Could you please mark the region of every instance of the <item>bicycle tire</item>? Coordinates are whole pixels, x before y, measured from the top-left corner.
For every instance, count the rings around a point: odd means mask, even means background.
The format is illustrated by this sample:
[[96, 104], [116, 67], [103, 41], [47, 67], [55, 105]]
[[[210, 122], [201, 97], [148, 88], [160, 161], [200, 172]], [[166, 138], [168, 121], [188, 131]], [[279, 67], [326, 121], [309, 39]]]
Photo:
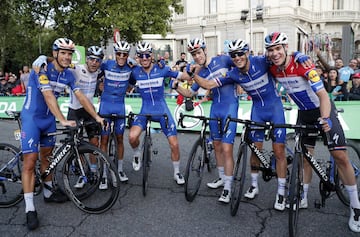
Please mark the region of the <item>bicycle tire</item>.
[[[357, 187], [358, 187], [358, 192], [359, 194], [360, 180], [360, 151], [357, 143], [351, 140], [347, 140], [347, 150], [349, 159], [354, 169]], [[341, 181], [337, 171], [336, 170], [335, 179], [336, 193], [342, 203], [347, 206], [350, 206], [350, 199], [347, 190], [346, 191], [345, 186]]]
[[184, 184], [185, 197], [187, 201], [192, 202], [196, 196], [199, 190], [202, 179], [204, 169], [206, 152], [204, 149], [205, 142], [200, 137], [194, 144], [191, 150], [187, 163], [185, 174], [185, 186]]
[[115, 134], [110, 134], [109, 138], [108, 153], [109, 157], [112, 158], [113, 161], [117, 169], [118, 164], [117, 159], [118, 161], [118, 152], [117, 148], [118, 146], [117, 142], [117, 138]]
[[142, 186], [142, 190], [143, 196], [146, 196], [148, 187], [148, 177], [150, 169], [151, 155], [151, 138], [145, 137], [144, 142], [143, 159], [142, 163], [143, 169], [143, 175]]
[[[22, 168], [21, 170], [22, 163], [20, 157], [16, 157], [21, 153], [20, 149], [13, 145], [4, 143], [0, 143], [0, 167], [1, 171], [0, 176], [0, 207], [5, 208], [13, 206], [23, 200], [23, 193], [21, 179], [21, 174]], [[12, 163], [8, 167], [4, 167], [10, 162]]]
[[299, 216], [299, 210], [302, 192], [302, 173], [301, 175], [303, 168], [301, 164], [302, 164], [302, 157], [300, 153], [296, 153], [293, 162], [292, 166], [292, 170], [290, 178], [289, 195], [288, 199], [289, 205], [289, 217], [288, 221], [289, 231], [289, 236], [291, 237], [295, 237], [297, 234], [297, 228]]
[[[79, 158], [75, 155], [71, 155], [66, 158], [63, 166], [62, 173], [65, 190], [71, 201], [81, 210], [87, 213], [94, 214], [100, 214], [110, 209], [114, 205], [118, 198], [120, 189], [120, 180], [115, 166], [108, 156], [98, 148], [88, 143], [83, 143], [78, 148], [79, 154], [81, 158]], [[101, 190], [98, 188], [101, 176], [103, 178], [103, 170], [104, 163], [106, 166], [106, 172], [108, 172], [107, 178], [109, 187], [105, 190]], [[84, 188], [75, 188], [74, 186], [80, 174], [86, 177]], [[90, 157], [95, 160], [97, 167], [96, 172], [92, 172], [90, 168]], [[80, 165], [78, 161], [80, 159], [83, 166], [84, 174], [80, 173], [82, 169], [73, 169], [73, 165]]]
[[235, 163], [233, 175], [233, 181], [231, 189], [230, 210], [232, 216], [235, 216], [238, 210], [239, 205], [243, 194], [246, 175], [247, 157], [247, 144], [242, 142], [239, 146], [236, 163]]

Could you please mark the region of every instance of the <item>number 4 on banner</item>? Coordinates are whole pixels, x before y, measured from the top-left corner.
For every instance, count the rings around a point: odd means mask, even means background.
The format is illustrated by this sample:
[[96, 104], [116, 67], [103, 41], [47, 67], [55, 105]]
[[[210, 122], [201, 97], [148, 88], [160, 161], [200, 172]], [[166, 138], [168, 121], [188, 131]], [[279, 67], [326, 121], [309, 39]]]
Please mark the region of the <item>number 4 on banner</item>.
[[119, 29], [114, 29], [114, 36], [113, 34], [114, 38], [114, 43], [120, 42], [121, 41], [120, 37], [121, 37]]

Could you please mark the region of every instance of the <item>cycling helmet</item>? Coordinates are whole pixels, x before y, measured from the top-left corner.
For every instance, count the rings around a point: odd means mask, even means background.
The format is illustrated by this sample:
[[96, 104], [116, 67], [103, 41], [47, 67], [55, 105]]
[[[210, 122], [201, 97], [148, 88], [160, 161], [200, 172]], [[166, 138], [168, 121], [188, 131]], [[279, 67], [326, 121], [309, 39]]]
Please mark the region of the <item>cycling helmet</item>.
[[234, 40], [228, 43], [229, 52], [240, 51], [245, 52], [249, 51], [249, 47], [247, 43], [244, 40], [240, 39], [236, 39], [238, 40]]
[[130, 46], [128, 42], [124, 41], [120, 41], [115, 43], [114, 44], [114, 48], [115, 52], [129, 52], [130, 50]]
[[265, 37], [265, 47], [266, 49], [273, 46], [281, 44], [281, 45], [288, 44], [288, 38], [286, 34], [281, 32], [272, 32], [272, 33]]
[[187, 45], [187, 49], [189, 53], [191, 53], [195, 51], [200, 48], [206, 49], [204, 48], [206, 48], [206, 44], [205, 43], [202, 39], [196, 38], [194, 39], [192, 39], [188, 41]]
[[92, 46], [88, 48], [87, 51], [86, 55], [89, 57], [89, 56], [94, 57], [96, 57], [101, 59], [105, 56], [104, 55], [102, 48], [98, 46]]
[[67, 38], [59, 38], [55, 40], [53, 44], [53, 50], [55, 51], [59, 51], [60, 49], [72, 51], [75, 51], [75, 45], [73, 41]]
[[146, 42], [142, 41], [144, 42], [138, 42], [136, 50], [138, 54], [139, 53], [150, 52], [150, 53], [152, 52], [152, 48], [150, 44], [151, 43]]

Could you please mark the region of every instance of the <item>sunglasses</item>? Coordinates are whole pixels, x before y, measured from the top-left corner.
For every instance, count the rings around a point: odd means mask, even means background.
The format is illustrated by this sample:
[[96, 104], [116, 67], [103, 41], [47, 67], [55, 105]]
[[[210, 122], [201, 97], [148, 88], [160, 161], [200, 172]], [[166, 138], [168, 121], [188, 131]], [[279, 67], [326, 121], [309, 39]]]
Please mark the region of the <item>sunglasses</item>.
[[137, 54], [138, 57], [142, 59], [142, 58], [146, 58], [147, 59], [151, 57], [151, 54]]
[[128, 53], [125, 53], [120, 52], [116, 53], [117, 56], [122, 57], [127, 57], [128, 55]]
[[245, 52], [240, 51], [238, 52], [231, 52], [229, 53], [231, 58], [232, 58], [240, 57], [246, 54]]
[[102, 62], [102, 59], [101, 58], [87, 57], [87, 59], [91, 61], [95, 61], [99, 63], [100, 62]]

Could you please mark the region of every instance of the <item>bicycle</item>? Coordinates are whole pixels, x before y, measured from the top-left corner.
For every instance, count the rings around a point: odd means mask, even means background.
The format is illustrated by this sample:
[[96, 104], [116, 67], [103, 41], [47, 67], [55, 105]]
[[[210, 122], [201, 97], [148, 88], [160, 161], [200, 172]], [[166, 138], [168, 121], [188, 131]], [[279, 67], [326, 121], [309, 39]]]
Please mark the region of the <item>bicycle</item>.
[[[260, 167], [250, 167], [253, 169], [262, 171], [262, 177], [265, 182], [270, 181], [273, 177], [277, 177], [276, 170], [276, 159], [272, 151], [268, 151], [264, 149], [260, 150], [256, 146], [249, 136], [251, 131], [258, 130], [263, 130], [267, 131], [265, 138], [265, 140], [274, 139], [273, 135], [273, 131], [275, 128], [272, 123], [268, 122], [264, 123], [256, 122], [249, 120], [228, 117], [225, 124], [224, 129], [226, 131], [228, 127], [230, 122], [242, 123], [243, 124], [237, 156], [234, 166], [233, 177], [233, 181], [231, 191], [230, 208], [230, 212], [232, 216], [236, 215], [244, 189], [245, 180], [246, 174], [247, 158], [248, 146], [255, 155], [260, 162]], [[285, 142], [286, 157], [288, 165], [291, 165], [293, 158], [293, 153], [291, 148]]]
[[185, 183], [184, 187], [186, 200], [192, 202], [196, 196], [199, 190], [203, 175], [203, 171], [206, 164], [207, 170], [211, 173], [212, 165], [212, 160], [215, 160], [211, 156], [211, 152], [212, 148], [209, 146], [207, 137], [206, 136], [206, 130], [209, 124], [209, 120], [216, 120], [221, 131], [221, 125], [219, 119], [202, 116], [191, 115], [180, 113], [178, 124], [183, 128], [186, 126], [183, 123], [184, 118], [187, 117], [197, 119], [201, 122], [201, 126], [200, 135], [192, 147], [190, 151], [189, 157], [187, 163], [185, 174]]
[[168, 115], [166, 114], [143, 114], [130, 112], [128, 115], [129, 120], [129, 124], [132, 124], [132, 120], [133, 121], [135, 116], [141, 116], [146, 117], [147, 121], [146, 126], [145, 133], [143, 137], [142, 150], [142, 169], [143, 173], [142, 184], [142, 190], [143, 196], [146, 196], [148, 187], [148, 177], [152, 160], [152, 154], [156, 155], [157, 153], [158, 152], [152, 150], [152, 145], [153, 145], [152, 141], [151, 132], [151, 118], [155, 117], [159, 117], [163, 116], [165, 119], [166, 127], [168, 127]]
[[[49, 166], [40, 174], [42, 181], [60, 166], [62, 161], [61, 174], [64, 188], [67, 195], [74, 204], [81, 210], [88, 213], [97, 214], [103, 213], [112, 207], [115, 203], [119, 195], [120, 186], [119, 185], [120, 181], [114, 165], [104, 153], [98, 148], [83, 140], [82, 135], [82, 124], [75, 127], [58, 128], [56, 132], [45, 134], [46, 136], [65, 135], [60, 141], [61, 145], [56, 147], [49, 158]], [[2, 155], [2, 161], [7, 162], [0, 167], [0, 207], [9, 207], [15, 205], [23, 199], [23, 195], [21, 181], [21, 169], [22, 151], [14, 146], [9, 144], [1, 144], [0, 151]], [[106, 191], [96, 191], [100, 180], [96, 177], [102, 177], [102, 168], [105, 163], [110, 174], [112, 187]], [[74, 187], [80, 175], [83, 179], [86, 185], [81, 190]], [[90, 170], [90, 158], [95, 159], [98, 167], [95, 173]]]
[[[300, 201], [303, 195], [303, 157], [307, 160], [312, 168], [320, 179], [319, 188], [322, 199], [321, 205], [325, 207], [325, 200], [329, 197], [331, 192], [335, 192], [344, 205], [349, 206], [350, 202], [349, 198], [343, 184], [341, 183], [336, 164], [332, 156], [330, 154], [330, 159], [325, 168], [317, 159], [310, 153], [302, 142], [302, 137], [307, 136], [319, 136], [319, 132], [317, 126], [313, 125], [298, 125], [285, 124], [275, 126], [287, 128], [296, 129], [294, 140], [295, 144], [295, 152], [290, 180], [289, 195], [288, 194], [289, 210], [289, 235], [292, 237], [297, 235], [297, 226], [299, 218]], [[359, 185], [360, 180], [359, 176], [360, 172], [360, 150], [353, 141], [347, 143], [347, 148], [349, 151], [349, 159], [354, 170], [356, 179]], [[320, 205], [316, 205], [316, 207], [320, 207]], [[315, 134], [313, 130], [317, 131]]]

